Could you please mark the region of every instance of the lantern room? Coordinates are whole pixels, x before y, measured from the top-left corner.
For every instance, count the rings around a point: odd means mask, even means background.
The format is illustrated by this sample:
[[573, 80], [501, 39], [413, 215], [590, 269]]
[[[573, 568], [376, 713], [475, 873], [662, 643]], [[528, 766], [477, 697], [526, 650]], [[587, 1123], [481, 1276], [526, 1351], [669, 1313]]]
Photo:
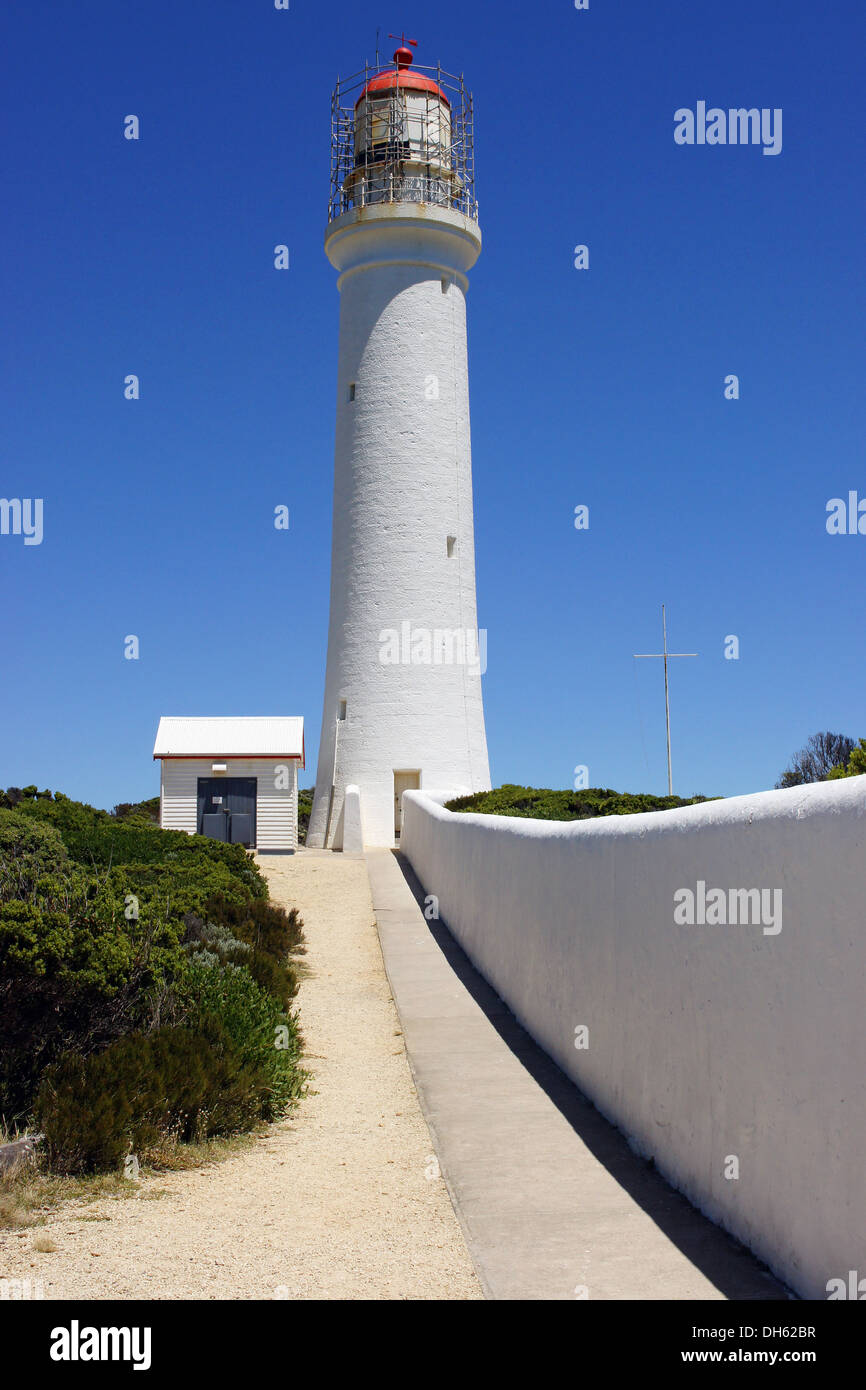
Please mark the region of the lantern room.
[[365, 70], [359, 92], [355, 87], [351, 117], [339, 100], [348, 93], [349, 84], [341, 83], [335, 96], [335, 128], [342, 209], [386, 202], [428, 203], [446, 207], [461, 206], [465, 189], [467, 134], [471, 135], [471, 101], [467, 112], [461, 79], [457, 87], [458, 109], [455, 114], [452, 94], [445, 88], [455, 82], [438, 68], [421, 70], [413, 66], [415, 40], [402, 41], [393, 56], [394, 66], [383, 70]]

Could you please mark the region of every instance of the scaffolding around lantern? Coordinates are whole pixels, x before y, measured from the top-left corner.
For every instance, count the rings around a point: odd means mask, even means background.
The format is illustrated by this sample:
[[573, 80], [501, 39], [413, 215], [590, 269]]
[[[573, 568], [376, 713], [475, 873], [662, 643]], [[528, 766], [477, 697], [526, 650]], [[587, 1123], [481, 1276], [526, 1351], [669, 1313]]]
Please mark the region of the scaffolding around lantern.
[[329, 223], [352, 208], [384, 203], [432, 204], [456, 209], [476, 221], [479, 213], [474, 188], [474, 117], [472, 97], [462, 78], [446, 73], [441, 67], [401, 66], [396, 63], [384, 67], [367, 65], [348, 79], [338, 80], [331, 99], [331, 149]]

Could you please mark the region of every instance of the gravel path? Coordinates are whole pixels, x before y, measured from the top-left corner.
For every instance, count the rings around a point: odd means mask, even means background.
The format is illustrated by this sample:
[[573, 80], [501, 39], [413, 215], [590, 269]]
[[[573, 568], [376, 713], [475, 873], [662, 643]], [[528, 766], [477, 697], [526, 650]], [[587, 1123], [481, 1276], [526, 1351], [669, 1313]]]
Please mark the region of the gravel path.
[[[263, 861], [274, 900], [299, 907], [306, 925], [308, 976], [298, 996], [314, 1091], [288, 1120], [275, 1125], [253, 1148], [204, 1169], [143, 1178], [135, 1196], [68, 1203], [42, 1227], [0, 1234], [0, 1277], [43, 1280], [45, 1298], [259, 1299], [480, 1299], [482, 1295], [442, 1178], [436, 1177], [430, 1137], [419, 1107], [381, 957], [364, 859], [311, 850]], [[53, 1253], [38, 1252], [33, 1243], [48, 1237], [58, 1247]]]

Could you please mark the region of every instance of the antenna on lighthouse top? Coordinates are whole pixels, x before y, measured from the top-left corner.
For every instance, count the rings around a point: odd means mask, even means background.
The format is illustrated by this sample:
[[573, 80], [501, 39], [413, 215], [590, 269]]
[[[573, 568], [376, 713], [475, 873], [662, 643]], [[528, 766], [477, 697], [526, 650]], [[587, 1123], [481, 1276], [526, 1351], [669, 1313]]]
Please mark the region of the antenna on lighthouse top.
[[[414, 56], [407, 44], [417, 48], [418, 41], [410, 39], [406, 41], [405, 34], [401, 33], [400, 38], [400, 46], [395, 52], [393, 56], [394, 61], [400, 69], [410, 66], [413, 62]], [[389, 33], [389, 37], [396, 39], [398, 35]]]

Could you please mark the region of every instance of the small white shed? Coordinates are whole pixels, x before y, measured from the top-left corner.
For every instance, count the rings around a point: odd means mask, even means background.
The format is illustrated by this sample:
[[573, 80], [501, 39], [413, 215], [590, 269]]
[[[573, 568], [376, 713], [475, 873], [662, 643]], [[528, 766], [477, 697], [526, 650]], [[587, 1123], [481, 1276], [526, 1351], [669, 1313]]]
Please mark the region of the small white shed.
[[297, 848], [298, 800], [298, 770], [304, 767], [304, 732], [302, 717], [161, 717], [152, 756], [161, 761], [160, 827], [202, 834], [227, 842], [241, 843], [260, 852], [288, 852]]

